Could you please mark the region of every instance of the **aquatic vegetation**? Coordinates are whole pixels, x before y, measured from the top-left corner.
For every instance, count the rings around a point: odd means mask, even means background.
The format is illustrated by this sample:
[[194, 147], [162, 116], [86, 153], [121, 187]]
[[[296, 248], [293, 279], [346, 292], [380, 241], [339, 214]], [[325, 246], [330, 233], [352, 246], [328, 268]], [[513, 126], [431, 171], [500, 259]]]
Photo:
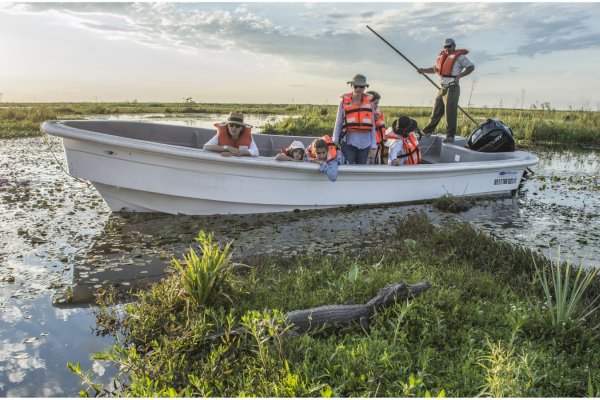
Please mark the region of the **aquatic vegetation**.
[[474, 203], [472, 198], [454, 196], [447, 194], [435, 199], [432, 203], [436, 209], [446, 212], [457, 213], [469, 210], [473, 205]]
[[[121, 396], [299, 397], [419, 397], [434, 396], [470, 397], [477, 396], [578, 397], [594, 391], [600, 378], [600, 355], [596, 341], [586, 340], [592, 326], [600, 322], [599, 315], [590, 314], [587, 323], [563, 336], [553, 336], [550, 321], [539, 313], [540, 292], [531, 289], [537, 266], [546, 260], [531, 251], [505, 243], [462, 223], [436, 228], [423, 212], [395, 220], [395, 233], [386, 237], [387, 247], [361, 251], [355, 256], [300, 255], [289, 258], [257, 258], [251, 267], [231, 272], [242, 284], [245, 290], [224, 289], [231, 300], [190, 312], [180, 273], [173, 274], [148, 290], [137, 293], [135, 302], [118, 308], [105, 301], [97, 312], [98, 322], [114, 319], [104, 332], [115, 334], [116, 347], [93, 357], [120, 365], [122, 373], [116, 378]], [[363, 304], [385, 284], [401, 280], [407, 282], [430, 281], [433, 289], [416, 299], [402, 302], [375, 314], [368, 333], [358, 324], [297, 336], [287, 335], [283, 313], [328, 304]], [[112, 396], [118, 394], [111, 388], [99, 388], [86, 372], [73, 368], [90, 394]], [[224, 334], [239, 326], [244, 327], [245, 335]], [[596, 292], [600, 286], [596, 278], [589, 289]]]

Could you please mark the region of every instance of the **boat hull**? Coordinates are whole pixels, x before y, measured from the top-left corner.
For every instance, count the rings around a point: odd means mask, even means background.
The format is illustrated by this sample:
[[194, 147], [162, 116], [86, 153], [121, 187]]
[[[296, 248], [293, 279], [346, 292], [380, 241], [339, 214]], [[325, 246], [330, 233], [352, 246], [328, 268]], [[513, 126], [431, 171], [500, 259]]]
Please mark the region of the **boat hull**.
[[[93, 184], [112, 211], [158, 212], [194, 215], [263, 213], [369, 204], [387, 204], [431, 200], [443, 195], [468, 196], [508, 195], [519, 186], [525, 168], [536, 163], [538, 159], [532, 155], [491, 161], [439, 163], [399, 167], [370, 165], [366, 166], [340, 165], [337, 182], [330, 182], [314, 163], [277, 162], [271, 157], [226, 158], [197, 148], [162, 143], [79, 129], [52, 120], [41, 127], [45, 132], [62, 137], [70, 174]], [[458, 146], [444, 144], [458, 153], [468, 154]], [[169, 130], [169, 125], [162, 125], [162, 129]]]

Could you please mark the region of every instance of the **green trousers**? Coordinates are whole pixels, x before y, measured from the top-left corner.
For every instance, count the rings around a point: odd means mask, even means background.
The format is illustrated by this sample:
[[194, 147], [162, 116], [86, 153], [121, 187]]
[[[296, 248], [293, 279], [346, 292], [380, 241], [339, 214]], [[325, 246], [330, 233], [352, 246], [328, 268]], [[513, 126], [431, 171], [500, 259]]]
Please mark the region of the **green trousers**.
[[[457, 127], [457, 119], [458, 105], [460, 93], [460, 89], [459, 85], [452, 85], [447, 87], [443, 87], [438, 91], [429, 123], [423, 128], [422, 133], [432, 134], [445, 113], [446, 116], [447, 129], [446, 132], [446, 137], [453, 137], [456, 135]], [[446, 100], [444, 105], [444, 96]]]

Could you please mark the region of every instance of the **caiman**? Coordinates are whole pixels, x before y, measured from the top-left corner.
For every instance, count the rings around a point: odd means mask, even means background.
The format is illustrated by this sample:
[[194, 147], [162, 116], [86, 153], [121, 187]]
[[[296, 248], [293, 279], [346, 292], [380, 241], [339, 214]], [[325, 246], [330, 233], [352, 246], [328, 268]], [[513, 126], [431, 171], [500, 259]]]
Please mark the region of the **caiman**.
[[[427, 281], [411, 285], [401, 282], [394, 284], [390, 284], [381, 289], [372, 299], [365, 304], [337, 305], [328, 305], [309, 309], [292, 311], [284, 315], [288, 328], [285, 333], [300, 334], [316, 330], [326, 326], [343, 326], [358, 321], [365, 330], [369, 331], [369, 320], [378, 310], [402, 300], [416, 297], [432, 287]], [[209, 335], [207, 339], [212, 340], [227, 336], [237, 336], [246, 333], [241, 326], [230, 331]]]

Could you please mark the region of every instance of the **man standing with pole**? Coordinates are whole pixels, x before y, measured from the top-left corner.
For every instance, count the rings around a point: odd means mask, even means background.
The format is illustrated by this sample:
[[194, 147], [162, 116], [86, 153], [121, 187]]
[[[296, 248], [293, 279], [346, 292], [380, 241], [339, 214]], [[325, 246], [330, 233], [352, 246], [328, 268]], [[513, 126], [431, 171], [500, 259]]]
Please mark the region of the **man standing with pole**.
[[[429, 136], [434, 131], [441, 119], [445, 113], [447, 126], [445, 142], [453, 142], [457, 129], [457, 115], [460, 92], [459, 80], [463, 77], [468, 75], [474, 70], [475, 66], [471, 61], [467, 59], [468, 50], [460, 49], [456, 49], [455, 41], [449, 38], [444, 41], [444, 48], [438, 56], [434, 67], [426, 68], [417, 68], [418, 74], [431, 74], [435, 73], [441, 76], [441, 86], [436, 97], [430, 121], [421, 131]], [[444, 97], [446, 97], [446, 104], [444, 104]]]

